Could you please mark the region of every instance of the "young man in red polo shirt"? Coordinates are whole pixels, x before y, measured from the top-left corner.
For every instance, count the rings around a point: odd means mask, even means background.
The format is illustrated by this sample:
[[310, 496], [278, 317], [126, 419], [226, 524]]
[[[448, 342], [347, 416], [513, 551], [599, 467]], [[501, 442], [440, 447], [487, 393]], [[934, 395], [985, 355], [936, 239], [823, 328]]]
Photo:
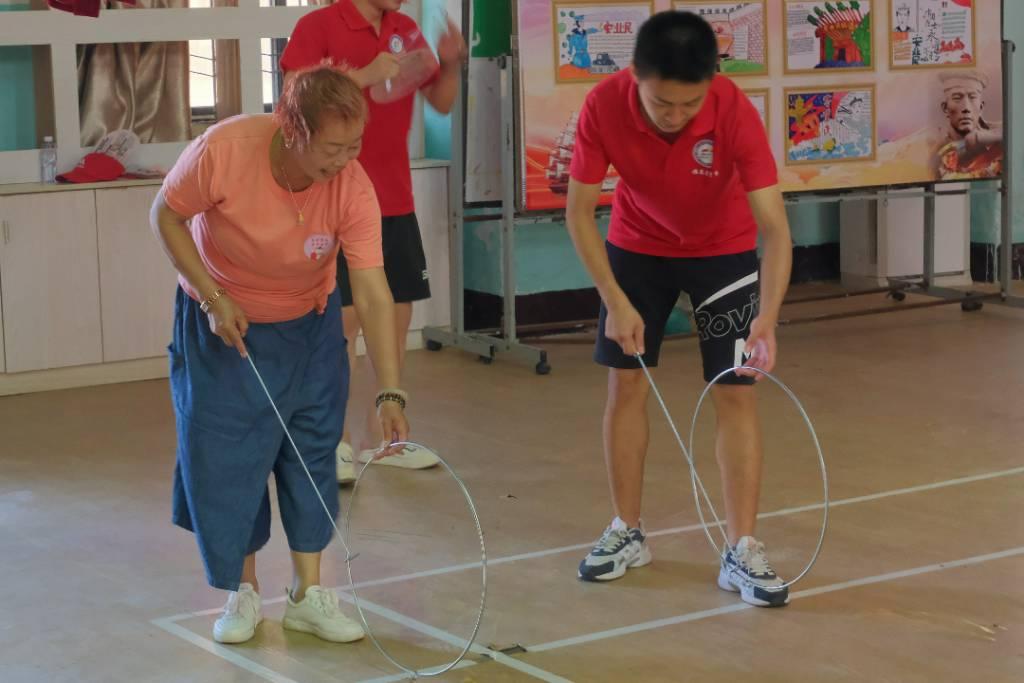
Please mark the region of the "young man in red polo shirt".
[[[656, 366], [667, 320], [681, 291], [688, 292], [695, 308], [705, 381], [742, 363], [770, 371], [776, 356], [775, 326], [790, 276], [792, 242], [774, 160], [759, 114], [737, 86], [717, 72], [718, 46], [712, 27], [694, 14], [671, 11], [652, 16], [639, 32], [633, 67], [603, 81], [588, 95], [579, 122], [568, 197], [567, 220], [574, 243], [603, 300], [595, 361], [610, 368], [604, 427], [604, 445], [615, 518], [578, 569], [579, 578], [591, 581], [614, 579], [652, 560], [640, 518], [644, 461], [648, 444], [647, 383], [635, 354], [641, 353], [647, 366]], [[718, 585], [757, 606], [779, 606], [788, 603], [788, 593], [766, 559], [764, 546], [754, 538], [761, 474], [762, 451], [752, 372], [748, 376], [730, 375], [711, 390], [717, 414], [716, 454], [723, 477], [729, 545], [723, 549]], [[597, 228], [595, 212], [609, 164], [620, 173], [606, 245]], [[762, 228], [764, 253], [760, 269], [756, 249], [759, 224]]]
[[[430, 298], [428, 271], [414, 205], [408, 145], [415, 95], [413, 91], [397, 100], [381, 103], [368, 94], [372, 86], [398, 80], [401, 60], [411, 53], [429, 48], [414, 20], [398, 11], [405, 0], [339, 0], [332, 5], [307, 14], [297, 23], [281, 60], [281, 69], [287, 72], [328, 59], [338, 65], [348, 65], [352, 77], [367, 91], [370, 112], [359, 159], [374, 185], [383, 215], [382, 235], [385, 270], [396, 305], [396, 328], [400, 357], [404, 357], [413, 302]], [[449, 21], [447, 32], [441, 37], [437, 48], [440, 67], [431, 60], [435, 73], [419, 88], [433, 109], [443, 114], [450, 112], [458, 89], [460, 69], [467, 47], [457, 28]], [[378, 422], [370, 410], [356, 453], [352, 447], [348, 428], [337, 450], [338, 481], [347, 482], [355, 480], [354, 460], [369, 461], [382, 440]], [[347, 339], [350, 363], [355, 364], [356, 341], [361, 324], [354, 308], [345, 256], [338, 254], [338, 286], [342, 297], [344, 333]], [[379, 464], [420, 469], [438, 464], [438, 458], [427, 451], [408, 447], [399, 454], [375, 461]], [[368, 406], [373, 400], [370, 395], [355, 403]]]

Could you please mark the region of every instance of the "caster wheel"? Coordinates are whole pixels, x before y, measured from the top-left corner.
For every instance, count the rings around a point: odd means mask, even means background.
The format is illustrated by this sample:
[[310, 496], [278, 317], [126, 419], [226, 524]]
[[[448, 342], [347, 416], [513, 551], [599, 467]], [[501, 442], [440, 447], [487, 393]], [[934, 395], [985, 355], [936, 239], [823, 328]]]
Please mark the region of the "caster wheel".
[[889, 293], [890, 299], [891, 297], [894, 301], [901, 302], [906, 299], [906, 294], [902, 291], [894, 290]]
[[494, 359], [493, 357], [489, 356], [479, 356], [479, 360], [482, 364], [487, 365], [489, 365], [493, 363]]
[[545, 362], [541, 361], [535, 366], [535, 370], [536, 374], [543, 376], [550, 374], [551, 370], [551, 366]]
[[427, 340], [425, 346], [425, 348], [430, 351], [440, 351], [443, 347], [442, 343], [432, 340]]
[[982, 310], [984, 304], [980, 301], [973, 300], [969, 300], [961, 303], [961, 307], [962, 311], [967, 312], [974, 312]]

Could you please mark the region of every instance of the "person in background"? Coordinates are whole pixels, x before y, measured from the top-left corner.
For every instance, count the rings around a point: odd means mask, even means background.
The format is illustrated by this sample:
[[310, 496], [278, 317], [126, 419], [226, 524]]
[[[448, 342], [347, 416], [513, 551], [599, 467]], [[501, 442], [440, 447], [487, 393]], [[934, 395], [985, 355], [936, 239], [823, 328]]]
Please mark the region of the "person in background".
[[[430, 298], [429, 276], [414, 204], [408, 143], [416, 91], [411, 91], [396, 100], [382, 103], [369, 98], [369, 118], [359, 159], [373, 183], [383, 216], [382, 234], [385, 272], [396, 305], [395, 342], [403, 359], [414, 302]], [[353, 79], [365, 90], [399, 79], [404, 63], [418, 69], [425, 54], [434, 59], [416, 21], [399, 11], [403, 0], [342, 0], [308, 14], [298, 21], [280, 61], [285, 73], [326, 60], [346, 68]], [[355, 461], [419, 469], [438, 465], [438, 457], [426, 450], [408, 446], [399, 453], [374, 460], [375, 449], [380, 445], [383, 435], [371, 412], [353, 442], [348, 430], [336, 448], [338, 482], [345, 483], [355, 480]], [[419, 87], [427, 102], [439, 113], [448, 114], [458, 91], [461, 67], [466, 55], [466, 44], [457, 28], [450, 21], [437, 46], [439, 65], [433, 61], [432, 73]], [[338, 279], [350, 362], [355, 366], [356, 341], [364, 322], [354, 305], [344, 253], [338, 256]], [[370, 396], [359, 396], [356, 405], [370, 407]]]

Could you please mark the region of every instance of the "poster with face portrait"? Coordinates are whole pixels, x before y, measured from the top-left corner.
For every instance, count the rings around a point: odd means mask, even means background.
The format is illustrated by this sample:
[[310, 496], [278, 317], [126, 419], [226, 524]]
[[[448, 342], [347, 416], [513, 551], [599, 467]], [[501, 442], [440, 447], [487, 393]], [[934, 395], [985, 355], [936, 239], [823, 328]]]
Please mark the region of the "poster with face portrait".
[[[975, 36], [1000, 36], [1000, 3], [959, 0], [652, 0], [653, 12], [683, 9], [703, 17], [717, 38], [721, 78], [733, 79], [762, 115], [777, 164], [781, 190], [792, 193], [995, 178], [1003, 174], [1003, 103], [1000, 41], [978, 41]], [[564, 209], [580, 109], [596, 81], [561, 79], [562, 56], [551, 54], [559, 27], [555, 11], [561, 0], [515, 0], [519, 107], [517, 174], [519, 208], [530, 211]], [[763, 5], [765, 74], [746, 70], [762, 56], [750, 38], [757, 34], [752, 5]], [[922, 46], [919, 56], [900, 50], [885, 58], [890, 42], [905, 39]], [[609, 204], [620, 178], [611, 167], [603, 185], [602, 203]], [[596, 8], [606, 3], [581, 1], [573, 4]], [[607, 3], [611, 8], [631, 4]]]
[[[936, 174], [939, 180], [965, 180], [997, 177], [1002, 173], [1004, 152], [1002, 122], [986, 114], [989, 79], [984, 73], [972, 70], [943, 72], [938, 78], [942, 119], [934, 161]], [[996, 111], [996, 117], [1000, 117], [1000, 112]]]

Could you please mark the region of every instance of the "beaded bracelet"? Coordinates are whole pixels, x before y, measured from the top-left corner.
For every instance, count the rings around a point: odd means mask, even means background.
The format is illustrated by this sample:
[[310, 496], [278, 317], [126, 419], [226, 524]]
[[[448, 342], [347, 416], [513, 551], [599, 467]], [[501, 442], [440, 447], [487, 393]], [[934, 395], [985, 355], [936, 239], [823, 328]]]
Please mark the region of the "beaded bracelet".
[[407, 393], [399, 389], [386, 389], [379, 392], [376, 397], [375, 405], [378, 410], [385, 401], [397, 402], [404, 411], [406, 407], [408, 397]]

